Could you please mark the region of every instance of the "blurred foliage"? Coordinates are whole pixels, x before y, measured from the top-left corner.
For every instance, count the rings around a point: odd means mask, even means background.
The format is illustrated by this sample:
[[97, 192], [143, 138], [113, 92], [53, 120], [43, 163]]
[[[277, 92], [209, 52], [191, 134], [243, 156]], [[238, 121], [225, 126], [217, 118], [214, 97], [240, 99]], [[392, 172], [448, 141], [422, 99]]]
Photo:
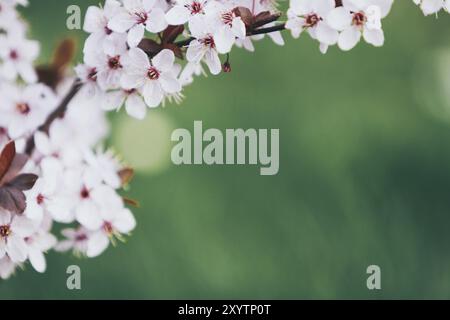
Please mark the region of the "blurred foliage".
[[[125, 113], [112, 114], [114, 132], [111, 141], [124, 156], [143, 165], [130, 189], [130, 196], [140, 200], [142, 206], [135, 211], [139, 225], [126, 244], [109, 250], [100, 258], [79, 260], [69, 255], [49, 253], [47, 273], [40, 275], [29, 269], [0, 284], [0, 298], [281, 298], [450, 298], [450, 148], [450, 127], [447, 118], [450, 62], [439, 63], [436, 52], [449, 56], [450, 41], [446, 32], [450, 26], [450, 16], [442, 13], [441, 18], [423, 17], [421, 11], [409, 1], [396, 1], [392, 12], [383, 23], [387, 41], [383, 48], [373, 48], [363, 43], [347, 54], [332, 47], [327, 55], [321, 55], [317, 44], [306, 36], [295, 41], [285, 32], [286, 47], [278, 47], [267, 39], [257, 43], [255, 55], [236, 48], [231, 55], [233, 73], [199, 79], [185, 90], [186, 99], [181, 106], [170, 105], [163, 109], [150, 111], [147, 120], [133, 128]], [[227, 128], [280, 128], [280, 173], [274, 177], [260, 176], [256, 166], [173, 166], [168, 156], [162, 159], [150, 156], [155, 150], [169, 150], [171, 127], [192, 128], [194, 120], [203, 120], [204, 127]], [[76, 37], [81, 45], [84, 34], [65, 29], [66, 7], [74, 1], [62, 0], [33, 0], [24, 13], [32, 26], [31, 35], [42, 42], [42, 61], [46, 61], [60, 39], [67, 36]], [[82, 291], [66, 290], [66, 266], [77, 263], [82, 269]], [[365, 269], [372, 263], [382, 268], [382, 291], [367, 291]], [[152, 117], [165, 120], [164, 125], [152, 128]], [[122, 132], [137, 132], [121, 141]], [[83, 10], [90, 4], [98, 1], [83, 1]], [[447, 75], [446, 87], [442, 85], [442, 74]]]

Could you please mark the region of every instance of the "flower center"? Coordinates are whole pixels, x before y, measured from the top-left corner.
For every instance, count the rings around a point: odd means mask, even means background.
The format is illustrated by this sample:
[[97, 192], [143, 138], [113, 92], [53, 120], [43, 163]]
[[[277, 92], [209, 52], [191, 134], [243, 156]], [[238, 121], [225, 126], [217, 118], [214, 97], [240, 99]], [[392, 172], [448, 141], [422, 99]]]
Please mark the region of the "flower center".
[[210, 35], [205, 38], [199, 40], [202, 44], [211, 48], [215, 48], [215, 43], [213, 37]]
[[36, 198], [37, 204], [40, 205], [44, 202], [44, 196], [41, 194], [39, 194]]
[[120, 63], [120, 56], [116, 56], [114, 57], [110, 57], [108, 61], [108, 65], [110, 69], [116, 70], [122, 67], [122, 65]]
[[80, 195], [82, 199], [86, 199], [89, 198], [90, 194], [89, 190], [85, 187], [83, 187], [80, 193]]
[[13, 50], [10, 51], [9, 55], [10, 59], [15, 60], [17, 60], [19, 57], [19, 55], [17, 51], [13, 49]]
[[305, 20], [305, 27], [313, 27], [317, 25], [321, 20], [321, 19], [317, 14], [313, 13], [312, 14], [306, 15]]
[[84, 234], [80, 234], [76, 235], [75, 240], [78, 241], [82, 241], [87, 240], [87, 235], [83, 233]]
[[160, 77], [160, 73], [156, 68], [152, 66], [152, 67], [149, 68], [147, 74], [148, 78], [152, 80], [156, 80]]
[[203, 9], [202, 4], [196, 1], [195, 1], [191, 4], [186, 6], [190, 11], [192, 15], [203, 13]]
[[357, 13], [353, 13], [353, 15], [352, 24], [357, 26], [360, 27], [364, 25], [367, 20], [366, 16], [365, 16], [364, 12], [355, 12]]
[[135, 12], [136, 20], [138, 24], [143, 24], [145, 25], [148, 19], [148, 14], [145, 12]]
[[106, 35], [110, 35], [112, 32], [111, 28], [110, 30], [106, 25], [104, 28], [104, 30]]
[[90, 69], [88, 76], [87, 75], [88, 80], [95, 82], [97, 81], [97, 69], [95, 68], [91, 68], [93, 69]]
[[233, 18], [234, 20], [234, 16], [233, 12], [226, 12], [221, 15], [222, 21], [223, 23], [231, 26], [232, 24]]
[[29, 114], [30, 110], [31, 110], [29, 105], [26, 103], [18, 103], [16, 106], [16, 108], [20, 114], [26, 115]]
[[9, 225], [4, 225], [0, 226], [0, 237], [4, 238], [8, 237], [11, 233], [11, 229]]
[[112, 234], [114, 230], [112, 224], [109, 222], [104, 222], [103, 228], [107, 234], [111, 235]]

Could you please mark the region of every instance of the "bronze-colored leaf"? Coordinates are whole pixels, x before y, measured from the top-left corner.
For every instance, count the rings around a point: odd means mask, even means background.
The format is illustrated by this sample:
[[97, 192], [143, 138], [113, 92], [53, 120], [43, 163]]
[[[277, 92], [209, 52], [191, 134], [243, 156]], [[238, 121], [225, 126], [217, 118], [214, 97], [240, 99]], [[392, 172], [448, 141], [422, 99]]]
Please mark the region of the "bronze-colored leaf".
[[233, 9], [234, 13], [238, 16], [241, 17], [242, 20], [246, 26], [252, 26], [253, 22], [253, 15], [251, 11], [248, 8], [244, 7], [235, 7], [237, 8]]
[[182, 34], [184, 30], [184, 26], [183, 25], [179, 25], [177, 26], [168, 26], [164, 31], [162, 35], [162, 42], [165, 43], [173, 43], [176, 39], [178, 36]]
[[36, 182], [38, 178], [38, 176], [34, 174], [21, 174], [17, 176], [12, 180], [13, 181], [8, 182], [8, 186], [11, 186], [22, 191], [29, 190], [33, 187]]
[[144, 39], [139, 43], [138, 47], [143, 50], [146, 54], [150, 56], [154, 56], [162, 50], [162, 46], [155, 41], [151, 39]]
[[76, 51], [76, 44], [74, 39], [68, 38], [60, 42], [54, 53], [53, 58], [52, 65], [58, 70], [64, 69], [68, 65], [71, 63], [74, 58]]
[[277, 20], [282, 16], [280, 15], [282, 14], [278, 13], [273, 14], [268, 11], [264, 11], [255, 16], [254, 19], [252, 26], [252, 28], [257, 28], [265, 25], [269, 23], [273, 22]]
[[122, 197], [125, 204], [132, 206], [137, 208], [141, 206], [140, 205], [138, 201], [136, 200], [125, 197]]
[[23, 168], [27, 162], [28, 160], [28, 156], [24, 154], [16, 154], [13, 161], [10, 166], [7, 172], [4, 176], [2, 180], [0, 180], [0, 185], [6, 184], [19, 174], [19, 173]]
[[183, 53], [180, 47], [172, 43], [167, 43], [162, 45], [164, 49], [168, 49], [170, 50], [174, 53], [177, 58], [182, 59], [184, 58]]
[[16, 154], [15, 143], [14, 141], [10, 141], [3, 149], [0, 154], [0, 181], [2, 180], [5, 175], [8, 171], [13, 161]]
[[131, 180], [133, 179], [134, 175], [134, 171], [132, 168], [128, 167], [121, 169], [118, 173], [121, 180], [122, 187], [128, 185]]
[[7, 186], [3, 186], [5, 187], [0, 187], [0, 207], [11, 212], [15, 213], [19, 213], [19, 214], [24, 212], [26, 207], [26, 198], [23, 192], [13, 187]]

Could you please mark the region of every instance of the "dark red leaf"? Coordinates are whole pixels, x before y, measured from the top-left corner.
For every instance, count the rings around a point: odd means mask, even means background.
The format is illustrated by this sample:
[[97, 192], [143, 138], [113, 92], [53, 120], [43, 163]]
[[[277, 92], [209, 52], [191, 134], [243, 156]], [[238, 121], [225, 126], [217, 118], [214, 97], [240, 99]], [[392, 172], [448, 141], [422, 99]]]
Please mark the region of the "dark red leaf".
[[129, 182], [133, 179], [134, 175], [134, 170], [131, 168], [127, 167], [122, 169], [118, 172], [118, 174], [121, 180], [122, 186], [129, 184]]
[[2, 180], [5, 175], [8, 171], [13, 161], [16, 154], [15, 144], [14, 141], [10, 141], [3, 149], [1, 153], [0, 154], [0, 181]]
[[260, 27], [277, 20], [282, 16], [280, 15], [282, 14], [278, 13], [273, 14], [268, 11], [264, 11], [255, 16], [254, 19], [252, 26], [252, 28], [256, 28]]
[[38, 176], [34, 174], [21, 174], [17, 176], [12, 180], [13, 181], [8, 182], [8, 186], [11, 186], [22, 191], [29, 190], [33, 187], [36, 182], [38, 178]]
[[237, 8], [233, 9], [234, 13], [238, 16], [241, 17], [242, 20], [246, 26], [252, 26], [253, 22], [253, 17], [252, 13], [248, 8], [242, 7], [235, 7]]
[[138, 47], [143, 50], [146, 54], [150, 56], [154, 56], [162, 50], [162, 46], [155, 41], [151, 39], [143, 39], [140, 43]]
[[3, 186], [5, 187], [0, 187], [0, 207], [11, 212], [15, 213], [19, 213], [19, 214], [24, 212], [26, 207], [26, 198], [23, 192], [13, 187], [7, 186]]
[[175, 41], [178, 36], [182, 34], [184, 30], [184, 26], [183, 25], [179, 25], [177, 26], [168, 26], [164, 31], [162, 37], [162, 42], [165, 43], [172, 43]]
[[28, 160], [28, 156], [24, 154], [16, 154], [12, 163], [11, 164], [9, 169], [5, 175], [1, 181], [0, 179], [0, 185], [6, 184], [7, 183], [13, 179], [15, 178], [25, 165]]

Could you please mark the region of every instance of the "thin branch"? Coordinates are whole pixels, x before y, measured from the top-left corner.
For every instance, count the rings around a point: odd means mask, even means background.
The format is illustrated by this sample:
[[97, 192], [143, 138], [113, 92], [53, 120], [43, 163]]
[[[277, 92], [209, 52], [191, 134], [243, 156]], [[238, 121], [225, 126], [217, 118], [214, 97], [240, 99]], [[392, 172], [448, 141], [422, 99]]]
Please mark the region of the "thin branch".
[[[43, 132], [48, 133], [51, 125], [56, 119], [63, 117], [67, 109], [68, 105], [73, 98], [80, 90], [83, 84], [79, 79], [76, 79], [73, 84], [71, 88], [67, 94], [54, 111], [48, 116], [46, 120], [37, 130]], [[25, 151], [27, 155], [31, 155], [35, 147], [34, 137], [33, 135], [28, 138], [26, 145]]]

